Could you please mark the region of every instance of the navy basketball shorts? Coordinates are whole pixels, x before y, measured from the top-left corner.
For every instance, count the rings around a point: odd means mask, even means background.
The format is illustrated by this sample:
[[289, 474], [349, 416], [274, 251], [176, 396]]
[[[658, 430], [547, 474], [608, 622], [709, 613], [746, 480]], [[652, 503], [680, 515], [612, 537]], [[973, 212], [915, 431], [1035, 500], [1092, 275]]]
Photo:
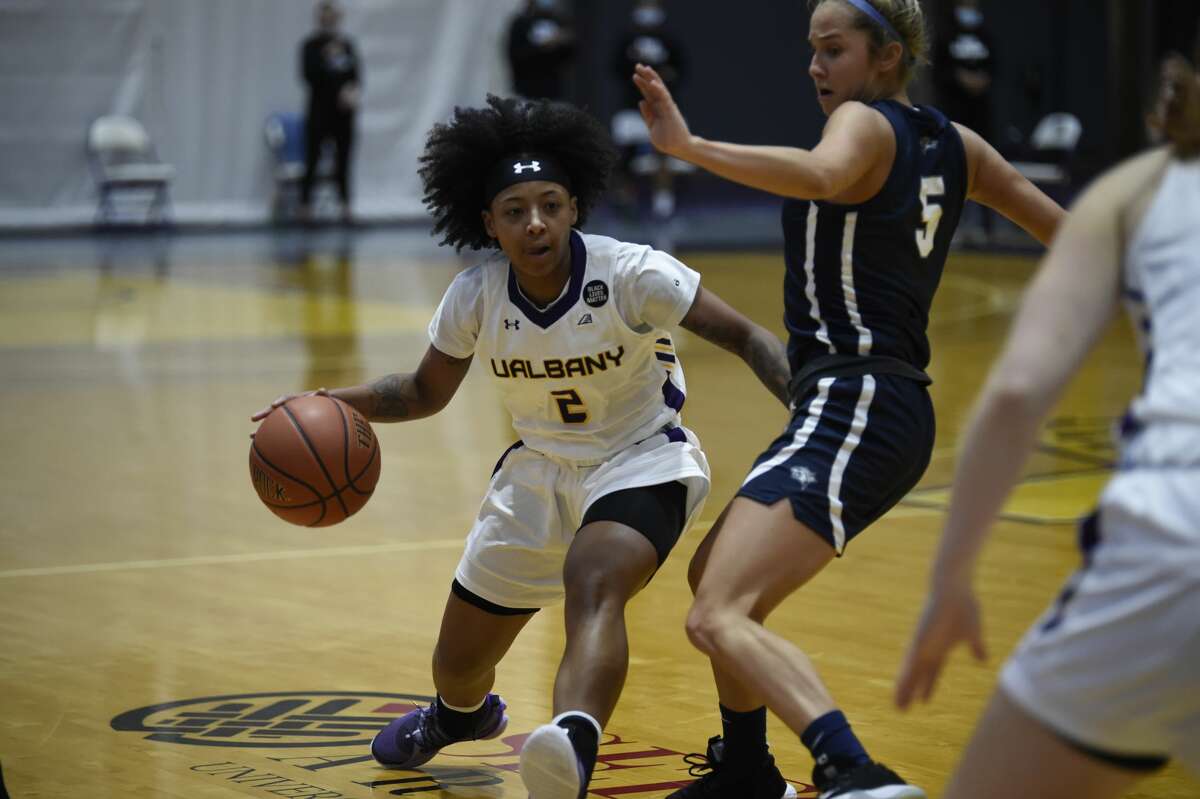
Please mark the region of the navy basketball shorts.
[[839, 556], [852, 538], [899, 502], [916, 484], [929, 464], [935, 436], [934, 413], [926, 386], [899, 375], [880, 374], [822, 378], [796, 402], [796, 409], [786, 429], [756, 461], [737, 494], [768, 506], [786, 498], [790, 501], [795, 518], [829, 542]]

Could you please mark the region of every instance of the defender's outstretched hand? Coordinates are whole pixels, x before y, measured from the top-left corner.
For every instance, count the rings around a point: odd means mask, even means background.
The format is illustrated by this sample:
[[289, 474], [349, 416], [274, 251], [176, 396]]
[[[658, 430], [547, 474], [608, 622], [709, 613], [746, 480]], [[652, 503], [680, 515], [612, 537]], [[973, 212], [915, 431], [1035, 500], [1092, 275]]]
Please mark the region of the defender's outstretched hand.
[[947, 656], [956, 644], [966, 641], [977, 660], [985, 660], [987, 655], [982, 635], [979, 602], [968, 584], [935, 591], [929, 598], [923, 612], [895, 688], [895, 700], [898, 707], [905, 710], [917, 697], [923, 702], [928, 702], [932, 696]]
[[691, 136], [687, 123], [658, 73], [651, 67], [638, 64], [632, 79], [644, 98], [639, 103], [639, 109], [649, 130], [653, 145], [664, 154], [685, 159]]

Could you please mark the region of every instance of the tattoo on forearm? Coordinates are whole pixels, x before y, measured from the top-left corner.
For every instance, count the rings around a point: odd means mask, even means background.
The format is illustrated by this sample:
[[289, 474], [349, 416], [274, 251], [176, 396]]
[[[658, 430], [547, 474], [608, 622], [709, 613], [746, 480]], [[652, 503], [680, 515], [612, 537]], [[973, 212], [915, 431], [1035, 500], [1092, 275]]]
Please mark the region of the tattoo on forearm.
[[376, 380], [370, 383], [370, 388], [375, 404], [373, 416], [382, 419], [408, 419], [410, 415], [410, 402], [414, 399], [411, 375], [393, 374]]
[[702, 318], [689, 320], [688, 330], [740, 357], [747, 363], [765, 387], [787, 407], [789, 401], [788, 390], [790, 371], [785, 346], [779, 338], [766, 329], [755, 325], [752, 333], [746, 338], [742, 328]]
[[789, 401], [788, 387], [790, 378], [790, 370], [784, 345], [777, 337], [763, 330], [750, 337], [747, 341], [743, 357], [764, 385], [787, 407]]

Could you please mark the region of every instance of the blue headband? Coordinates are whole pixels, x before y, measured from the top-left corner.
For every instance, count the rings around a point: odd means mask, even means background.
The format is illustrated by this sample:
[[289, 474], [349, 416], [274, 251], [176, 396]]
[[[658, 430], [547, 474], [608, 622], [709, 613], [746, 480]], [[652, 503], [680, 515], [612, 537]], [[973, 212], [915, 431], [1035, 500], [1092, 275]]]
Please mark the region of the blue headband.
[[884, 15], [879, 12], [868, 0], [844, 0], [876, 22], [883, 30], [886, 34], [903, 45], [903, 40]]

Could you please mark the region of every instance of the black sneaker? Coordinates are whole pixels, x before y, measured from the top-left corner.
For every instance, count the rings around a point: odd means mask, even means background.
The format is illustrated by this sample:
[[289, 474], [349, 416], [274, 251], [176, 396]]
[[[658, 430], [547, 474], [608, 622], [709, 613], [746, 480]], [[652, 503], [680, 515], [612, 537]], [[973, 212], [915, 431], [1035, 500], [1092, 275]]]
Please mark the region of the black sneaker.
[[823, 754], [814, 767], [812, 780], [820, 793], [818, 799], [926, 799], [926, 794], [921, 788], [908, 784], [892, 770], [872, 760], [857, 766], [840, 767]]
[[798, 796], [795, 788], [785, 781], [775, 765], [774, 758], [769, 753], [761, 768], [752, 774], [736, 773], [723, 765], [724, 740], [719, 735], [709, 738], [706, 755], [695, 753], [685, 755], [684, 760], [689, 766], [689, 774], [700, 779], [669, 795], [666, 799], [794, 799]]

